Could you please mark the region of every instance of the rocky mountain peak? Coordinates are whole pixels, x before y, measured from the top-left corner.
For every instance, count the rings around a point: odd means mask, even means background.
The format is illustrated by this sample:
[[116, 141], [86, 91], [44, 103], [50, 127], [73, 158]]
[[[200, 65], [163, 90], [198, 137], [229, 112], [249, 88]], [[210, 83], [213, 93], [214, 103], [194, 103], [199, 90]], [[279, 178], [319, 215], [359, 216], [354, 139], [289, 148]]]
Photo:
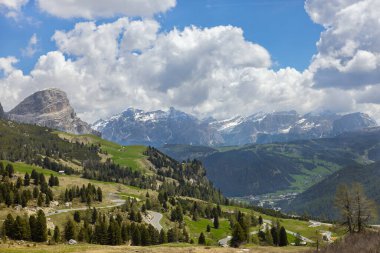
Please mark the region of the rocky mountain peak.
[[67, 109], [72, 110], [66, 93], [58, 89], [52, 88], [40, 91], [39, 91], [24, 99], [22, 102], [9, 112], [11, 114], [21, 115], [40, 114], [46, 114], [59, 112]]
[[12, 120], [23, 123], [31, 124], [35, 124], [75, 134], [100, 134], [92, 129], [91, 129], [90, 125], [78, 118], [74, 110], [71, 106], [67, 95], [64, 91], [54, 88], [50, 88], [44, 90], [38, 91], [26, 98], [7, 114], [9, 119]]

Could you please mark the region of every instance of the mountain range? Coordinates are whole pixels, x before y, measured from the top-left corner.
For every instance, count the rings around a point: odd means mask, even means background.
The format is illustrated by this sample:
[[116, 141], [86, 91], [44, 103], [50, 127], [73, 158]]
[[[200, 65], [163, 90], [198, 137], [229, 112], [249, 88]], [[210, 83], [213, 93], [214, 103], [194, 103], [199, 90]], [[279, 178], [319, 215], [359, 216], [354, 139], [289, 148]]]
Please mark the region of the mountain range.
[[0, 118], [6, 118], [6, 119], [22, 123], [33, 124], [63, 131], [75, 134], [91, 134], [100, 135], [100, 133], [92, 129], [89, 124], [81, 120], [76, 114], [70, 103], [66, 93], [61, 90], [53, 88], [42, 90], [31, 95], [26, 98], [14, 108], [10, 111], [6, 113], [3, 110], [2, 106], [0, 104]]
[[240, 147], [236, 146], [216, 148], [184, 145], [167, 145], [159, 149], [178, 160], [197, 159], [201, 160], [205, 166], [209, 178], [225, 195], [235, 197], [239, 196], [258, 195], [279, 192], [302, 192], [323, 180], [339, 170], [348, 166], [360, 164], [369, 164], [380, 160], [380, 127], [376, 127], [367, 129], [340, 134], [336, 137], [307, 140], [301, 140], [283, 143], [261, 144], [253, 144]]
[[101, 133], [104, 138], [124, 145], [143, 144], [161, 147], [167, 144], [181, 144], [211, 146], [223, 146], [282, 142], [320, 138], [333, 137], [345, 132], [353, 131], [377, 125], [376, 121], [364, 113], [353, 113], [342, 115], [330, 112], [312, 113], [301, 115], [294, 111], [290, 111], [267, 113], [260, 112], [246, 117], [238, 116], [224, 120], [217, 120], [211, 117], [206, 119], [199, 119], [189, 114], [170, 108], [167, 112], [162, 110], [147, 112], [138, 109], [130, 108], [121, 113], [104, 120], [99, 120], [92, 125], [93, 129]]

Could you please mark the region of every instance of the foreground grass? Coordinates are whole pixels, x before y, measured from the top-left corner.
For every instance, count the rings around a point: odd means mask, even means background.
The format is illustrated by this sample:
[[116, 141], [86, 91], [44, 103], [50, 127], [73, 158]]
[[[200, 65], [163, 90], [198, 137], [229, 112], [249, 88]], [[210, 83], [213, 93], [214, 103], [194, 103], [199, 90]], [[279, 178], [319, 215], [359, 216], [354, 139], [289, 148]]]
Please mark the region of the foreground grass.
[[18, 253], [22, 253], [26, 252], [31, 253], [74, 253], [78, 252], [97, 253], [120, 253], [124, 252], [145, 253], [228, 253], [239, 252], [266, 253], [295, 252], [305, 252], [306, 248], [302, 247], [286, 247], [282, 248], [276, 247], [270, 247], [254, 246], [243, 250], [241, 249], [227, 248], [213, 247], [195, 246], [188, 244], [170, 244], [157, 246], [143, 247], [121, 246], [107, 246], [86, 244], [72, 245], [63, 244], [50, 246], [46, 245], [38, 244], [34, 246], [30, 243], [30, 247], [17, 245], [10, 246], [7, 244], [0, 244], [0, 252]]

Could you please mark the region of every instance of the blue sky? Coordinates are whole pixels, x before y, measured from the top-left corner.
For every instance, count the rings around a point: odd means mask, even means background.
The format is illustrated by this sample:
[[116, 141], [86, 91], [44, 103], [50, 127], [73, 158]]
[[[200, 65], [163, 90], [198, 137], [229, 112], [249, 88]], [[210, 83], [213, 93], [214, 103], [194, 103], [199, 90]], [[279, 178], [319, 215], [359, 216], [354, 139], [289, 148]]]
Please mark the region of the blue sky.
[[248, 115], [261, 111], [296, 110], [301, 113], [324, 110], [345, 113], [360, 111], [380, 120], [380, 6], [380, 0], [257, 0], [55, 0], [0, 0], [0, 101], [7, 111], [33, 92], [50, 87], [60, 88], [67, 93], [73, 106], [81, 117], [90, 122], [116, 114], [129, 107], [147, 110], [167, 109], [172, 106], [180, 110], [202, 117], [212, 116], [220, 119], [237, 115]]
[[[159, 14], [156, 18], [161, 23], [162, 31], [169, 31], [176, 27], [180, 29], [190, 25], [201, 27], [211, 27], [223, 25], [230, 25], [242, 28], [246, 39], [259, 44], [266, 48], [271, 54], [274, 63], [273, 68], [277, 69], [290, 66], [302, 71], [309, 66], [312, 55], [316, 53], [316, 45], [323, 27], [313, 22], [304, 10], [304, 0], [183, 0], [178, 0], [176, 7], [164, 14]], [[56, 30], [71, 30], [77, 22], [86, 21], [82, 19], [67, 19], [59, 18], [41, 11], [33, 0], [23, 7], [23, 16], [17, 21], [0, 15], [0, 57], [14, 56], [20, 59], [17, 66], [27, 73], [32, 69], [39, 56], [49, 51], [55, 50], [55, 43], [50, 39]], [[38, 41], [36, 53], [32, 57], [23, 55], [22, 51], [27, 45], [29, 40], [33, 34], [37, 35]], [[117, 18], [96, 20], [98, 23], [109, 22]]]

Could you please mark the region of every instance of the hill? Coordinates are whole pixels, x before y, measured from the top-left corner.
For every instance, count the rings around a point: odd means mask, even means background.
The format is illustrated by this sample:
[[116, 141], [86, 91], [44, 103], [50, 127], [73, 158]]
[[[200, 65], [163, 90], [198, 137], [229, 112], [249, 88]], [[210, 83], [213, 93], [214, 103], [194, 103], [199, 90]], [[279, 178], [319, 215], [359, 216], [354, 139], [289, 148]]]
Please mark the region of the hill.
[[308, 214], [315, 217], [321, 217], [327, 219], [336, 220], [340, 217], [338, 211], [334, 207], [334, 198], [337, 187], [341, 184], [361, 183], [363, 186], [368, 197], [376, 202], [379, 207], [380, 203], [380, 161], [369, 165], [354, 165], [346, 167], [328, 177], [297, 196], [293, 201], [284, 205], [284, 210], [290, 212], [295, 212], [301, 214]]
[[[245, 231], [252, 233], [253, 241], [264, 249], [268, 242], [257, 237], [257, 231], [262, 228], [258, 223], [259, 216], [263, 216], [266, 224], [277, 219], [289, 230], [289, 241], [294, 241], [293, 230], [312, 240], [320, 239], [322, 235], [313, 228], [309, 228], [309, 221], [297, 220], [274, 211], [264, 209], [246, 208], [230, 203], [212, 184], [205, 176], [205, 169], [199, 161], [191, 160], [180, 163], [154, 148], [139, 146], [121, 146], [92, 135], [74, 135], [55, 131], [47, 128], [16, 123], [8, 121], [0, 121], [0, 143], [2, 159], [0, 166], [1, 185], [0, 190], [0, 220], [6, 220], [13, 230], [1, 230], [7, 234], [7, 244], [1, 244], [0, 250], [6, 245], [7, 249], [15, 252], [34, 249], [27, 246], [30, 240], [38, 240], [26, 232], [11, 234], [26, 225], [25, 217], [40, 217], [40, 209], [47, 215], [46, 226], [49, 231], [45, 239], [58, 244], [55, 249], [66, 251], [66, 246], [60, 243], [68, 241], [68, 226], [74, 227], [72, 237], [82, 243], [77, 246], [71, 246], [71, 251], [81, 250], [83, 246], [96, 250], [101, 248], [90, 244], [97, 243], [115, 245], [130, 243], [134, 245], [149, 245], [162, 244], [157, 236], [161, 228], [165, 231], [170, 247], [189, 247], [191, 242], [196, 243], [201, 232], [205, 234], [206, 245], [217, 246], [219, 240], [226, 238], [232, 233], [233, 224], [240, 223], [245, 226]], [[139, 241], [133, 237], [132, 229], [138, 229], [146, 238]], [[59, 241], [55, 241], [55, 229], [61, 230]], [[218, 228], [212, 221], [218, 216]], [[117, 237], [118, 231], [123, 231], [120, 241]], [[41, 242], [36, 245], [43, 248], [45, 243]], [[328, 231], [328, 227], [323, 226], [319, 228]], [[98, 218], [94, 219], [95, 207]], [[43, 218], [37, 218], [43, 223]], [[17, 247], [12, 246], [16, 242]]]
[[229, 147], [214, 149], [194, 146], [172, 145], [167, 145], [160, 149], [181, 161], [189, 157], [196, 157], [203, 162], [207, 170], [207, 177], [228, 196], [243, 196], [277, 192], [281, 191], [294, 192], [302, 192], [335, 172], [346, 166], [358, 164], [365, 164], [380, 160], [380, 128], [370, 128], [365, 130], [341, 134], [334, 138], [330, 138], [258, 145], [249, 145], [241, 147]]

